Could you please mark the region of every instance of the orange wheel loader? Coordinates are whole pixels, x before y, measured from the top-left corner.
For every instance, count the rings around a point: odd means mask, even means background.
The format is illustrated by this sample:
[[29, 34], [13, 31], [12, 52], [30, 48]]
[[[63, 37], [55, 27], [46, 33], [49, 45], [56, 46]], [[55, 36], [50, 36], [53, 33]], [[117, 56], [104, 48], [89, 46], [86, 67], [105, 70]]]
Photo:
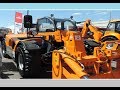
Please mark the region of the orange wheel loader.
[[[97, 42], [101, 42], [113, 40], [120, 40], [120, 20], [113, 20], [109, 21], [109, 22], [106, 29], [102, 30], [103, 29], [98, 28], [91, 24], [91, 20], [89, 19], [85, 21], [84, 22], [83, 20], [84, 24], [81, 31], [83, 39], [84, 38], [89, 38], [93, 39]], [[82, 22], [78, 22], [76, 23], [80, 23]]]
[[[85, 43], [88, 43], [88, 47], [90, 48], [87, 49], [90, 55], [91, 53], [92, 55], [94, 47], [101, 45], [103, 42], [107, 41], [120, 40], [120, 32], [119, 34], [120, 28], [119, 29], [120, 23], [119, 21], [120, 21], [120, 20], [119, 20], [110, 21], [106, 29], [102, 30], [98, 28], [91, 24], [91, 19], [90, 21], [89, 19], [85, 21], [81, 31], [83, 39], [84, 37], [84, 39], [88, 39], [90, 40], [86, 40]], [[82, 23], [80, 22], [79, 22], [77, 23]]]

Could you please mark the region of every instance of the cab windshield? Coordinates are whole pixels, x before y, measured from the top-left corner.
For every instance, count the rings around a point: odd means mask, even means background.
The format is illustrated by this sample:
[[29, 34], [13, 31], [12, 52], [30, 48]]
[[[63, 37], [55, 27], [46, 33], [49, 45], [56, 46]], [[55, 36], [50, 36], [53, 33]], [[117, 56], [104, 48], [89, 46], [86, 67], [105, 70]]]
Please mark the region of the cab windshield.
[[37, 23], [39, 27], [38, 28], [40, 32], [52, 31], [50, 32], [57, 30], [69, 30], [76, 31], [77, 29], [75, 22], [68, 19], [58, 19], [54, 18], [56, 19], [46, 18], [41, 18], [43, 19], [39, 19]]

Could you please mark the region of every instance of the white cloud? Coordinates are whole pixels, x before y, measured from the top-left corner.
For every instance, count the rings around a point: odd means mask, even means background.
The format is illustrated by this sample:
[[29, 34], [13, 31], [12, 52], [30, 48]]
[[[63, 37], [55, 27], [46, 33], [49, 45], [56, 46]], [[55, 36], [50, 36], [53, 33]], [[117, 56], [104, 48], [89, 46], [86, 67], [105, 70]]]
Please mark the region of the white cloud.
[[94, 15], [103, 15], [108, 14], [108, 11], [96, 11]]
[[74, 16], [78, 16], [82, 14], [83, 13], [74, 13], [72, 15]]
[[105, 20], [102, 18], [98, 19], [101, 20]]
[[14, 29], [14, 25], [10, 25], [12, 26], [8, 26], [7, 28]]

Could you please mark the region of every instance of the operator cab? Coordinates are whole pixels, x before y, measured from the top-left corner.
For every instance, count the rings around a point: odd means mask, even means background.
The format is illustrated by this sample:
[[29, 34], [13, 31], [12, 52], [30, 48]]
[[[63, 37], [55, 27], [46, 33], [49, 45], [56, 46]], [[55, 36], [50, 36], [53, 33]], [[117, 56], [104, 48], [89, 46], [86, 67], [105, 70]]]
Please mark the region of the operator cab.
[[37, 26], [36, 24], [37, 28], [37, 31], [40, 32], [53, 32], [57, 30], [68, 30], [77, 31], [77, 27], [74, 21], [70, 19], [62, 19], [50, 17], [44, 17], [37, 20]]
[[120, 33], [120, 21], [113, 21], [115, 22], [110, 22], [107, 27], [107, 30], [110, 31], [114, 31], [118, 33]]
[[38, 19], [37, 18], [37, 23], [35, 24], [32, 23], [32, 16], [30, 15], [25, 15], [24, 18], [24, 27], [27, 28], [27, 32], [29, 27], [29, 30], [34, 27], [32, 26], [35, 26], [37, 32], [53, 32], [57, 30], [65, 30], [78, 31], [77, 28], [76, 23], [72, 18], [74, 17], [70, 16], [72, 17], [66, 19], [54, 18], [54, 16], [55, 15], [51, 14], [51, 17], [45, 17]]

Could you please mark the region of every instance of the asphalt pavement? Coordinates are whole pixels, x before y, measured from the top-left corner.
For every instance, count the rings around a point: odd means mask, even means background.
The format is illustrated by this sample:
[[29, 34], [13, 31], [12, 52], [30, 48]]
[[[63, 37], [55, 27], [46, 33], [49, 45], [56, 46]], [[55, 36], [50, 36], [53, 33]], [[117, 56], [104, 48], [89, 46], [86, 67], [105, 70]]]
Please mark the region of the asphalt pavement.
[[[0, 72], [1, 73], [0, 76], [1, 79], [22, 79], [22, 78], [19, 73], [16, 67], [16, 63], [11, 59], [5, 58], [2, 56], [1, 50], [1, 44], [0, 47], [0, 56], [1, 54], [0, 58], [2, 57], [2, 59], [0, 59]], [[2, 68], [1, 66], [2, 64]], [[1, 62], [2, 62], [2, 63], [1, 64]]]

